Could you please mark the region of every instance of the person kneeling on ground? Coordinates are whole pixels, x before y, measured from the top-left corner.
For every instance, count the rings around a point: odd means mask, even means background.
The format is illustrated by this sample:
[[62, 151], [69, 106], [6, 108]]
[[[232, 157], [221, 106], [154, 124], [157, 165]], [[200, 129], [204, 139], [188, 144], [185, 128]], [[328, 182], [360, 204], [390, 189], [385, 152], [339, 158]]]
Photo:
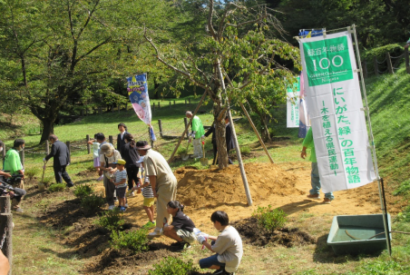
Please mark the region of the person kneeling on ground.
[[163, 234], [168, 237], [177, 241], [177, 242], [171, 245], [180, 249], [184, 249], [184, 247], [189, 248], [191, 243], [196, 242], [196, 236], [193, 231], [194, 231], [195, 225], [189, 217], [183, 213], [184, 205], [181, 205], [179, 201], [170, 201], [167, 205], [167, 213], [173, 216], [173, 220], [170, 226], [164, 221]]
[[[221, 211], [217, 211], [212, 214], [211, 219], [216, 229], [222, 233], [218, 237], [210, 236], [198, 236], [198, 242], [202, 244], [207, 248], [213, 252], [218, 254], [200, 260], [199, 264], [201, 268], [205, 268], [216, 269], [216, 271], [212, 274], [233, 275], [239, 266], [243, 254], [242, 241], [240, 236], [236, 229], [229, 225], [229, 218], [226, 212]], [[207, 239], [213, 240], [211, 244], [207, 243]]]
[[126, 183], [127, 177], [127, 172], [124, 167], [126, 163], [126, 161], [122, 159], [120, 159], [116, 162], [115, 162], [117, 170], [115, 173], [115, 180], [113, 179], [109, 180], [115, 185], [116, 190], [116, 194], [118, 198], [119, 204], [119, 209], [122, 213], [126, 210], [125, 205], [125, 195], [127, 187], [127, 181]]

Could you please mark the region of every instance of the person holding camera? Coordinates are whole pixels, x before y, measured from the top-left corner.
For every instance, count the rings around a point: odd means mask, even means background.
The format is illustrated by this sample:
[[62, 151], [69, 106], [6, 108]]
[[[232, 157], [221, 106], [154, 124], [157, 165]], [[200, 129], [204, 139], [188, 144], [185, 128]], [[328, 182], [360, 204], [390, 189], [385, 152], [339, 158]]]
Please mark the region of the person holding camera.
[[[13, 187], [24, 191], [24, 185], [22, 180], [24, 177], [24, 171], [20, 157], [19, 152], [23, 150], [25, 146], [25, 141], [22, 139], [16, 139], [14, 142], [13, 148], [9, 149], [6, 154], [5, 158], [4, 167], [4, 171], [6, 173], [5, 177], [12, 179], [12, 183]], [[18, 212], [22, 212], [22, 209], [20, 207], [20, 203], [22, 195], [19, 200], [12, 200], [12, 209]]]

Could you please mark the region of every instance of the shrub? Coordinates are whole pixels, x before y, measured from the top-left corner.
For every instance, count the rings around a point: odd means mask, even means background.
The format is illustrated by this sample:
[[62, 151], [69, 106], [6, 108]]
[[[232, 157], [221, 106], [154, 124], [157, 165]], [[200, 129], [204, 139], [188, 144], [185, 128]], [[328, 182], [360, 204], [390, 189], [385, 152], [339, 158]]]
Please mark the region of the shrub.
[[50, 184], [53, 178], [51, 177], [45, 177], [42, 181], [42, 182], [46, 187], [50, 186]]
[[198, 272], [197, 268], [193, 266], [193, 264], [192, 260], [187, 261], [189, 262], [184, 262], [183, 260], [169, 256], [161, 261], [160, 263], [156, 264], [153, 265], [155, 269], [148, 272], [149, 275], [167, 275], [171, 274], [176, 275], [187, 275], [195, 273], [193, 272]]
[[104, 198], [100, 196], [94, 194], [89, 196], [81, 198], [81, 207], [90, 212], [95, 212], [99, 210], [106, 202]]
[[113, 248], [117, 250], [120, 250], [126, 248], [131, 250], [136, 253], [148, 250], [148, 247], [147, 242], [148, 244], [147, 230], [145, 229], [139, 229], [139, 230], [124, 232], [118, 231], [120, 232], [115, 232], [113, 231], [111, 235], [112, 240], [110, 243]]
[[122, 225], [124, 225], [125, 221], [123, 218], [122, 214], [117, 207], [111, 211], [105, 211], [96, 222], [96, 224], [109, 230], [110, 231], [114, 231], [118, 234], [119, 230], [122, 229]]
[[279, 208], [273, 210], [271, 205], [267, 206], [269, 207], [258, 207], [258, 209], [251, 215], [256, 218], [258, 222], [258, 225], [272, 232], [276, 229], [281, 228], [283, 227], [286, 221], [286, 214], [283, 210]]
[[27, 177], [31, 182], [32, 180], [36, 175], [40, 173], [40, 169], [36, 168], [28, 168], [30, 169], [26, 169], [24, 172], [25, 177]]
[[66, 184], [62, 183], [53, 183], [55, 184], [51, 184], [48, 189], [51, 192], [57, 192], [62, 191], [66, 188]]
[[250, 154], [251, 150], [249, 146], [242, 146], [240, 149], [242, 154]]
[[179, 147], [177, 151], [177, 155], [180, 156], [185, 155], [187, 152], [187, 148], [185, 147]]
[[82, 198], [91, 195], [94, 191], [93, 187], [89, 185], [79, 185], [81, 186], [77, 186], [74, 191], [74, 195], [79, 198]]

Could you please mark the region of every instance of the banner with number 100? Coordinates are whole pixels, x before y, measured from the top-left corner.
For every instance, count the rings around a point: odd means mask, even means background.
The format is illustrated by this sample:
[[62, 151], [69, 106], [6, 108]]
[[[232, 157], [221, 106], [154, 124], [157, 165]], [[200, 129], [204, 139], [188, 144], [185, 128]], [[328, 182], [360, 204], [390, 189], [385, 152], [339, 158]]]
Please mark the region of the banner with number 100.
[[354, 188], [373, 182], [376, 178], [373, 165], [361, 95], [358, 75], [351, 34], [347, 31], [329, 35], [310, 38], [304, 38], [299, 40], [305, 86], [305, 98], [311, 122], [322, 188], [324, 193]]

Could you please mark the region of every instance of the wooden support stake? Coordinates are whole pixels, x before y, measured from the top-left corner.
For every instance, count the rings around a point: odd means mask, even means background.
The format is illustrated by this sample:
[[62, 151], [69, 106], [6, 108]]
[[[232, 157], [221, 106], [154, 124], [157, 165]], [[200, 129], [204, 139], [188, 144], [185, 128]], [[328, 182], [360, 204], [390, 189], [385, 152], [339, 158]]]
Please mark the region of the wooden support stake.
[[90, 140], [90, 136], [88, 135], [86, 135], [87, 149], [87, 153], [90, 154], [91, 152], [90, 144], [88, 143]]
[[405, 56], [406, 70], [408, 74], [410, 74], [410, 70], [409, 57], [409, 50], [407, 47], [405, 50]]
[[190, 119], [189, 123], [185, 126], [185, 129], [180, 137], [176, 146], [171, 156], [168, 160], [168, 163], [170, 163], [173, 161], [174, 157], [174, 156], [182, 141], [184, 137], [188, 130], [188, 125], [190, 125], [194, 116], [195, 116], [199, 109], [202, 104], [203, 100], [204, 100], [207, 93], [206, 91], [205, 91], [200, 100], [200, 101], [195, 110], [193, 113], [193, 115]]
[[[8, 212], [0, 214], [0, 245], [3, 245], [2, 250], [3, 253], [8, 260], [10, 266], [10, 270], [8, 274], [11, 275], [12, 273], [12, 237], [13, 227], [12, 214], [10, 213], [10, 209], [8, 209]], [[2, 197], [0, 197], [0, 201], [9, 201], [7, 202], [2, 202], [3, 205], [10, 205], [10, 197], [6, 196]], [[3, 243], [3, 239], [4, 237], [4, 241]]]
[[272, 164], [274, 163], [274, 162], [267, 149], [262, 139], [253, 122], [250, 116], [245, 107], [242, 103], [240, 103], [241, 107], [252, 127], [260, 143], [269, 159]]
[[109, 137], [109, 143], [113, 144], [113, 137], [111, 134]]
[[[185, 128], [188, 128], [188, 122], [187, 117], [184, 117], [184, 122]], [[188, 134], [189, 135], [187, 130], [186, 135], [187, 139], [188, 138]]]
[[374, 67], [374, 71], [376, 76], [378, 76], [379, 75], [378, 70], [378, 66], [377, 59], [375, 56], [373, 59]]
[[159, 129], [160, 133], [160, 136], [163, 137], [162, 122], [161, 120], [158, 120]]
[[252, 206], [253, 203], [245, 171], [244, 166], [242, 160], [239, 144], [237, 138], [236, 132], [233, 121], [230, 109], [230, 103], [229, 98], [227, 94], [224, 80], [220, 64], [220, 60], [218, 58], [217, 65], [218, 71], [221, 85], [222, 89], [225, 94], [228, 110], [228, 115], [232, 130], [232, 135], [234, 138], [235, 145], [237, 156], [239, 166], [244, 186], [245, 191], [247, 198], [248, 206]]
[[68, 161], [70, 164], [71, 162], [71, 152], [70, 145], [70, 141], [68, 141], [67, 140], [66, 145], [68, 149], [69, 154]]
[[51, 154], [50, 153], [49, 140], [46, 140], [45, 145], [46, 156], [47, 155]]
[[174, 107], [176, 105], [176, 101], [174, 99], [173, 104], [174, 102]]
[[391, 58], [389, 53], [386, 53], [386, 57], [388, 68], [390, 74], [394, 74], [394, 70], [392, 65]]

